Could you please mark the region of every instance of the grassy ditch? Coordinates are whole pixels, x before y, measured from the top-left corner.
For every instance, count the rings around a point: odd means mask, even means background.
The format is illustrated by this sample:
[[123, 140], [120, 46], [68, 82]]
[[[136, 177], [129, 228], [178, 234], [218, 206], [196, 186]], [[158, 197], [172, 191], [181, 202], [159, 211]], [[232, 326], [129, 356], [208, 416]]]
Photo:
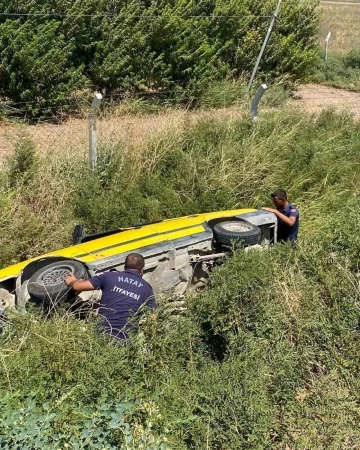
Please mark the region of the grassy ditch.
[[0, 392], [9, 394], [0, 396], [0, 447], [52, 449], [73, 448], [170, 449], [356, 448], [360, 445], [359, 420], [359, 282], [356, 276], [360, 246], [358, 223], [360, 210], [359, 185], [360, 125], [347, 116], [327, 111], [316, 118], [285, 110], [264, 114], [255, 127], [245, 118], [205, 118], [185, 126], [173, 122], [146, 142], [116, 141], [103, 147], [97, 172], [89, 171], [85, 161], [70, 155], [36, 156], [31, 140], [21, 139], [16, 145], [16, 154], [0, 174], [1, 228], [1, 265], [68, 244], [72, 226], [79, 221], [92, 231], [179, 215], [242, 206], [261, 206], [269, 203], [269, 191], [278, 186], [286, 188], [301, 212], [300, 243], [296, 252], [282, 245], [268, 252], [238, 253], [214, 271], [209, 288], [195, 298], [188, 298], [188, 310], [181, 316], [170, 316], [162, 302], [157, 320], [146, 325], [128, 348], [120, 348], [93, 332], [93, 326], [62, 313], [46, 321], [35, 313], [12, 318], [13, 325], [0, 336]]
[[1, 266], [68, 245], [74, 223], [83, 223], [88, 232], [98, 231], [195, 213], [244, 206], [260, 207], [269, 203], [269, 194], [275, 186], [282, 186], [288, 190], [290, 197], [302, 210], [301, 239], [333, 245], [332, 238], [335, 234], [343, 247], [353, 235], [343, 232], [348, 226], [350, 214], [342, 224], [342, 211], [358, 207], [360, 125], [346, 115], [326, 111], [316, 118], [306, 116], [294, 111], [284, 109], [276, 112], [263, 113], [261, 120], [254, 127], [246, 117], [227, 115], [223, 112], [194, 120], [184, 115], [180, 121], [170, 115], [160, 131], [145, 139], [113, 138], [112, 142], [101, 142], [99, 164], [95, 172], [88, 168], [87, 161], [76, 155], [48, 152], [44, 155], [35, 153], [32, 142], [24, 133], [15, 141], [16, 153], [0, 173], [0, 200], [1, 204], [0, 235], [1, 243], [0, 262]]
[[[1, 337], [1, 390], [9, 393], [1, 401], [0, 425], [2, 442], [26, 448], [64, 448], [64, 443], [72, 443], [70, 448], [175, 449], [302, 448], [356, 448], [360, 438], [358, 429], [360, 384], [358, 379], [359, 363], [359, 291], [356, 279], [343, 259], [334, 260], [319, 247], [307, 245], [294, 252], [284, 247], [265, 253], [238, 254], [213, 274], [211, 288], [198, 297], [190, 300], [188, 312], [180, 317], [169, 316], [164, 309], [160, 309], [157, 321], [146, 326], [130, 347], [118, 348], [93, 333], [91, 326], [61, 316], [46, 322], [35, 316], [22, 317]], [[39, 436], [36, 431], [44, 425], [44, 432]]]

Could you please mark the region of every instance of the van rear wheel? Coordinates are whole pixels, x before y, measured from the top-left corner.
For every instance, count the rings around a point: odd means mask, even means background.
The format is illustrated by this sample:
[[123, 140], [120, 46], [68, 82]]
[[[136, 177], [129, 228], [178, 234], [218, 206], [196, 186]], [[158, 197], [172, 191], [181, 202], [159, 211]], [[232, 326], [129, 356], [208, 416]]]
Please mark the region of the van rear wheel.
[[259, 227], [248, 222], [238, 220], [240, 221], [226, 221], [218, 223], [214, 227], [214, 235], [217, 242], [224, 245], [232, 245], [233, 243], [237, 246], [250, 246], [258, 244], [261, 233], [261, 231]]

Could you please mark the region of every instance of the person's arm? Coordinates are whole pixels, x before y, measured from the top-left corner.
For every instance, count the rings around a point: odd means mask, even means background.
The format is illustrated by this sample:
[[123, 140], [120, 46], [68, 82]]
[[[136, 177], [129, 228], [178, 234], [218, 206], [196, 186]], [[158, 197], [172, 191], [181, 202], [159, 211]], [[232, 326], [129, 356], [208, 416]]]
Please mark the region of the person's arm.
[[69, 274], [64, 280], [68, 287], [73, 289], [78, 292], [95, 290], [95, 288], [92, 283], [88, 280], [77, 280], [75, 276], [73, 274]]
[[148, 320], [152, 321], [156, 319], [157, 315], [155, 312], [156, 306], [156, 302], [154, 294], [152, 288], [149, 288], [145, 295], [146, 299], [141, 307], [142, 308], [144, 307], [149, 309], [150, 310], [150, 314], [143, 314], [139, 321], [139, 324], [142, 325]]
[[156, 319], [157, 315], [155, 312], [157, 306], [156, 303], [155, 295], [154, 294], [153, 289], [149, 289], [149, 294], [146, 301], [146, 304], [152, 313], [148, 315], [149, 320], [153, 320]]
[[296, 215], [292, 215], [289, 217], [281, 213], [281, 212], [274, 208], [270, 208], [264, 207], [262, 209], [266, 211], [271, 212], [273, 213], [287, 225], [290, 227], [294, 225], [296, 221]]
[[147, 306], [149, 307], [152, 312], [154, 312], [156, 308], [157, 307], [156, 302], [155, 296], [152, 287], [149, 291], [146, 302]]

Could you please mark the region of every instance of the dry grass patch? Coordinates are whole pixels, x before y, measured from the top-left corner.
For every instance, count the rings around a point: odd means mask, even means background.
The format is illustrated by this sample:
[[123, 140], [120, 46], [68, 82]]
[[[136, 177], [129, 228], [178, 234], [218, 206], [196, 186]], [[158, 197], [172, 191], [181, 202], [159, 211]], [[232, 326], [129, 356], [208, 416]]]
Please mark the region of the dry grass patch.
[[322, 3], [321, 7], [322, 11], [322, 16], [319, 39], [322, 46], [324, 45], [324, 41], [329, 31], [332, 33], [329, 45], [329, 51], [335, 53], [346, 53], [351, 50], [360, 48], [360, 36], [359, 32], [360, 16], [360, 3], [348, 4], [342, 4], [339, 1], [339, 4], [333, 3]]
[[[180, 132], [190, 125], [198, 121], [212, 118], [220, 120], [241, 117], [248, 112], [243, 108], [231, 108], [217, 109], [206, 111], [191, 111], [186, 109], [170, 110], [156, 114], [134, 115], [125, 115], [105, 116], [99, 119], [97, 127], [99, 146], [121, 142], [125, 143], [125, 147], [131, 149], [142, 144], [146, 145], [151, 137], [170, 129], [172, 133], [177, 130]], [[47, 154], [77, 155], [87, 157], [89, 140], [87, 119], [70, 119], [61, 124], [47, 124], [29, 125], [6, 122], [0, 122], [0, 164], [4, 157], [14, 153], [14, 143], [18, 140], [19, 132], [25, 132], [33, 140], [37, 153]]]

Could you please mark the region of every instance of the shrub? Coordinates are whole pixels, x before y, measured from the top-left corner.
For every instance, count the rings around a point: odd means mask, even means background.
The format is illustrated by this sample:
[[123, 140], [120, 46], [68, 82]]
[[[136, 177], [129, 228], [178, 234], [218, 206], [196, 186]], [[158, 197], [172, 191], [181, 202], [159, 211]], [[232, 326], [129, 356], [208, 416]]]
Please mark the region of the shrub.
[[9, 160], [9, 180], [10, 188], [15, 188], [22, 185], [28, 185], [31, 179], [36, 171], [36, 161], [35, 148], [34, 144], [28, 136], [24, 135], [17, 143], [14, 154]]
[[39, 18], [34, 20], [30, 19], [24, 21], [20, 17], [0, 22], [0, 57], [2, 62], [0, 72], [2, 83], [0, 95], [10, 100], [16, 104], [17, 115], [31, 117], [51, 117], [58, 111], [69, 111], [73, 106], [75, 93], [80, 97], [79, 93], [86, 90], [90, 85], [86, 77], [83, 73], [83, 68], [81, 64], [74, 66], [70, 59], [76, 50], [76, 43], [74, 37], [68, 40], [65, 36], [60, 22], [53, 19], [39, 22]]
[[358, 50], [352, 50], [346, 55], [344, 59], [345, 65], [348, 68], [356, 69], [360, 69], [360, 51]]
[[0, 400], [2, 407], [0, 415], [0, 444], [2, 449], [10, 449], [17, 448], [33, 450], [60, 449], [66, 448], [81, 449], [87, 448], [98, 449], [120, 450], [135, 449], [164, 450], [168, 447], [160, 439], [154, 436], [151, 429], [151, 423], [147, 422], [143, 425], [136, 423], [136, 409], [141, 410], [135, 403], [128, 402], [113, 404], [106, 403], [98, 404], [94, 407], [85, 407], [71, 411], [71, 416], [65, 415], [59, 406], [52, 406], [48, 403], [37, 404], [35, 396], [28, 396], [23, 402], [22, 407], [16, 410], [8, 406], [17, 396], [8, 394]]
[[327, 63], [322, 58], [319, 58], [310, 76], [310, 80], [321, 83], [330, 85], [336, 87], [350, 89], [356, 91], [360, 91], [360, 60], [358, 51], [353, 50], [345, 55], [337, 55], [330, 54]]

